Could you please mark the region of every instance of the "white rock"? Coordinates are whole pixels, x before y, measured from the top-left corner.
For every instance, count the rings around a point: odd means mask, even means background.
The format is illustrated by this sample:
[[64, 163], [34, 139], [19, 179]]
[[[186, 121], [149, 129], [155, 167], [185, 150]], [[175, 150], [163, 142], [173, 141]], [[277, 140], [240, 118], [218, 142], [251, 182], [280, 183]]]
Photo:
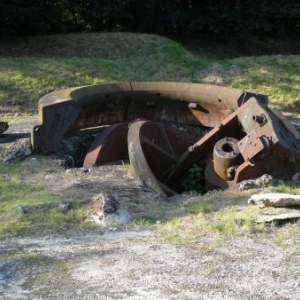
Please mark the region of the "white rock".
[[93, 200], [102, 202], [101, 208], [99, 211], [92, 215], [92, 220], [98, 224], [99, 224], [105, 227], [109, 226], [124, 225], [128, 223], [131, 219], [131, 215], [123, 208], [121, 207], [119, 202], [115, 199], [113, 195], [100, 193], [100, 194]]
[[128, 223], [131, 219], [131, 215], [124, 209], [123, 208], [119, 208], [115, 213], [109, 214], [103, 214], [103, 212], [99, 212], [92, 215], [92, 220], [96, 223], [105, 227], [109, 226], [118, 225], [124, 225]]
[[255, 204], [261, 207], [270, 207], [268, 206], [277, 207], [296, 206], [300, 206], [300, 195], [295, 195], [284, 193], [265, 193], [263, 194], [256, 194], [252, 195], [248, 201], [249, 204]]
[[262, 208], [261, 212], [256, 215], [255, 220], [258, 223], [270, 222], [277, 221], [285, 221], [293, 219], [299, 219], [300, 217], [300, 209], [290, 208], [276, 207], [268, 207], [263, 209]]

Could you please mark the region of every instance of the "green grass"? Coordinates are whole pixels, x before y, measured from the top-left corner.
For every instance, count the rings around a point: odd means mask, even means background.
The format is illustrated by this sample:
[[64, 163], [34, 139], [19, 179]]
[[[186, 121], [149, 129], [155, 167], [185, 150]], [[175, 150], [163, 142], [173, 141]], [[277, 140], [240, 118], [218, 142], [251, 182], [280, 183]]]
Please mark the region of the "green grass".
[[8, 43], [2, 45], [0, 60], [0, 104], [9, 110], [20, 110], [24, 109], [35, 110], [38, 100], [41, 96], [54, 90], [69, 87], [103, 83], [115, 81], [127, 81], [132, 80], [136, 81], [175, 80], [189, 80], [194, 72], [207, 66], [207, 61], [190, 53], [179, 44], [168, 39], [153, 35], [131, 34], [116, 34], [99, 34], [61, 35], [48, 37], [30, 38], [25, 42], [21, 39], [15, 40], [13, 46]]
[[[173, 203], [174, 209], [169, 208], [170, 217], [158, 226], [162, 239], [170, 242], [181, 243], [195, 243], [204, 238], [209, 238], [213, 241], [234, 236], [251, 235], [255, 235], [259, 234], [264, 237], [264, 226], [260, 224], [255, 223], [255, 216], [260, 209], [256, 206], [249, 206], [245, 204], [248, 198], [248, 194], [225, 192], [219, 191], [211, 195], [191, 197], [184, 202]], [[176, 208], [179, 204], [184, 210], [179, 215]]]
[[279, 193], [287, 193], [291, 194], [298, 195], [300, 194], [300, 188], [298, 180], [297, 182], [290, 182], [276, 186], [272, 187], [269, 188], [270, 192]]
[[[224, 76], [226, 79], [224, 83], [236, 88], [241, 88], [247, 90], [253, 90], [269, 96], [270, 104], [278, 109], [292, 112], [296, 111], [298, 114], [300, 108], [298, 103], [300, 98], [300, 76], [299, 72], [300, 62], [300, 56], [296, 55], [269, 55], [271, 56], [251, 57], [245, 57], [231, 60], [228, 64], [224, 66]], [[230, 75], [230, 73], [235, 74], [235, 76]], [[227, 78], [226, 73], [229, 75]]]
[[[83, 209], [78, 206], [75, 199], [72, 200], [74, 204], [72, 209], [66, 212], [59, 211], [58, 205], [61, 200], [59, 196], [46, 190], [45, 184], [39, 183], [34, 185], [26, 183], [23, 179], [23, 176], [28, 176], [28, 173], [24, 174], [24, 170], [20, 163], [15, 162], [7, 165], [0, 164], [0, 237], [4, 236], [42, 232], [43, 233], [47, 232], [60, 231], [73, 227], [79, 227], [82, 221], [84, 223], [85, 215]], [[31, 209], [30, 213], [20, 213], [18, 208], [22, 207]]]
[[175, 41], [155, 35], [147, 34], [117, 33], [54, 35], [53, 36], [17, 38], [0, 43], [0, 107], [7, 112], [25, 111], [30, 112], [36, 111], [38, 99], [43, 95], [56, 89], [77, 86], [118, 81], [186, 81], [218, 84], [247, 90], [269, 95], [271, 106], [296, 114], [300, 113], [299, 99], [300, 95], [300, 77], [299, 73], [300, 61], [299, 55], [285, 55], [253, 56], [234, 58], [227, 58], [220, 55], [220, 59], [206, 55], [201, 48], [198, 52], [188, 50], [181, 44]]

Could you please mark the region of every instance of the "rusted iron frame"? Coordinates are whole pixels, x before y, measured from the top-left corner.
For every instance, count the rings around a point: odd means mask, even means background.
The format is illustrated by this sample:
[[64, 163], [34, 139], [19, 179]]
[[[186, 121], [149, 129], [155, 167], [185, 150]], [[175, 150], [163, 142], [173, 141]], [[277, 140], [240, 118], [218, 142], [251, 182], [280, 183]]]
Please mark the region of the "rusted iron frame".
[[129, 157], [132, 171], [135, 177], [146, 184], [147, 186], [161, 194], [173, 195], [176, 192], [166, 185], [164, 184], [164, 180], [167, 175], [172, 169], [176, 163], [179, 156], [195, 141], [195, 137], [171, 127], [165, 126], [160, 123], [153, 122], [142, 120], [134, 122], [130, 125], [128, 135]]
[[[221, 188], [225, 188], [229, 186], [234, 186], [240, 181], [261, 175], [264, 172], [270, 173], [276, 177], [286, 179], [290, 179], [295, 172], [300, 169], [300, 145], [299, 134], [289, 122], [281, 115], [272, 111], [271, 109], [260, 103], [257, 99], [253, 98], [238, 109], [217, 127], [213, 129], [178, 159], [177, 165], [169, 175], [164, 183], [172, 187], [177, 186], [184, 176], [187, 170], [194, 164], [202, 160], [206, 159], [208, 167], [206, 171], [206, 176], [211, 181], [215, 181], [215, 185]], [[239, 147], [245, 161], [236, 167], [234, 179], [230, 181], [223, 180], [211, 172], [215, 173], [212, 168], [211, 155], [214, 145], [222, 138], [227, 136], [236, 138], [240, 140]], [[264, 116], [263, 123], [255, 116]], [[247, 143], [249, 138], [252, 142]]]
[[[45, 153], [57, 150], [64, 135], [73, 130], [81, 130], [128, 121], [129, 122], [138, 118], [144, 118], [155, 121], [166, 122], [174, 122], [213, 127], [255, 94], [231, 88], [201, 84], [174, 82], [124, 82], [118, 83], [97, 85], [61, 90], [46, 95], [39, 100], [39, 114], [40, 124], [34, 127], [31, 136], [32, 149]], [[265, 95], [255, 95], [263, 101], [268, 101]]]

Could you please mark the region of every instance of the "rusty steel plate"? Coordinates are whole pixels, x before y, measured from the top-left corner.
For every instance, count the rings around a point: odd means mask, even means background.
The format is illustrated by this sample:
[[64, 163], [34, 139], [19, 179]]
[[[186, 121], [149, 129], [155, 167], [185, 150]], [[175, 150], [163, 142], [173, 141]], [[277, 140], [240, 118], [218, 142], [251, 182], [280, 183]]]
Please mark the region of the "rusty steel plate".
[[253, 131], [246, 135], [238, 144], [239, 151], [240, 151], [245, 161], [250, 160], [252, 159], [262, 151], [263, 151], [265, 147], [263, 141], [262, 143], [261, 137], [257, 134], [255, 130], [253, 130]]
[[[288, 121], [283, 116], [273, 112], [272, 110], [253, 97], [246, 102], [216, 127], [196, 143], [177, 160], [177, 165], [168, 176], [166, 183], [171, 187], [177, 182], [178, 178], [182, 178], [187, 171], [194, 164], [213, 155], [213, 150], [219, 141], [228, 136], [234, 138], [236, 147], [232, 147], [232, 154], [237, 150], [241, 154], [242, 159], [235, 160], [234, 157], [221, 159], [221, 166], [220, 160], [215, 154], [213, 164], [217, 164], [212, 166], [211, 161], [206, 169], [207, 180], [210, 186], [218, 186], [223, 189], [226, 186], [235, 186], [238, 182], [266, 174], [274, 175], [277, 178], [286, 180], [291, 178], [296, 172], [300, 170], [300, 143], [299, 136]], [[228, 182], [225, 185], [224, 180]]]
[[199, 125], [213, 128], [225, 119], [234, 111], [254, 95], [263, 102], [267, 102], [267, 97], [236, 89], [226, 87], [195, 83], [175, 82], [119, 82], [121, 83], [104, 84], [80, 87], [56, 91], [43, 96], [39, 102], [39, 124], [33, 128], [31, 136], [32, 149], [45, 153], [58, 150], [61, 141], [66, 133], [102, 126], [106, 126], [122, 122], [130, 122], [139, 118], [143, 118], [153, 121], [167, 123], [172, 122], [193, 125]]
[[[281, 114], [270, 109], [266, 104], [266, 96], [224, 87], [210, 85], [178, 82], [123, 82], [118, 83], [81, 87], [58, 91], [45, 95], [39, 102], [40, 123], [34, 127], [31, 135], [33, 149], [45, 153], [57, 150], [63, 137], [67, 133], [93, 129], [103, 126], [113, 125], [99, 134], [91, 147], [84, 163], [85, 166], [104, 163], [124, 158], [127, 148], [133, 174], [149, 187], [160, 193], [170, 195], [176, 192], [192, 165], [207, 161], [206, 174], [208, 185], [220, 187], [234, 186], [240, 181], [267, 173], [282, 179], [290, 179], [293, 174], [300, 170], [300, 135], [296, 128]], [[209, 132], [197, 141], [193, 140], [187, 135], [174, 128], [168, 127], [170, 123], [212, 128]], [[232, 142], [224, 141], [229, 136]], [[128, 124], [132, 121], [127, 134]]]
[[97, 166], [116, 161], [121, 160], [128, 159], [127, 135], [128, 131], [128, 125], [127, 121], [122, 123], [115, 124], [105, 129], [97, 135], [94, 141], [90, 147], [83, 163], [83, 167], [87, 168], [93, 166]]

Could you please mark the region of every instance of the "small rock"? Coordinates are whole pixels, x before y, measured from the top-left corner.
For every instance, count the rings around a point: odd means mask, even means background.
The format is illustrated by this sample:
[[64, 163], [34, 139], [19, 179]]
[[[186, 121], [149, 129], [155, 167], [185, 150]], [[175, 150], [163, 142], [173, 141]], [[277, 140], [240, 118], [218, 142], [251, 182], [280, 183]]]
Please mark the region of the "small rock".
[[70, 210], [70, 208], [71, 210], [73, 206], [72, 203], [68, 202], [62, 202], [64, 201], [60, 202], [58, 206], [58, 210], [63, 211], [61, 212], [66, 212]]
[[104, 214], [109, 214], [116, 213], [119, 208], [120, 208], [120, 204], [118, 202], [112, 195], [106, 194], [102, 196], [103, 202], [102, 207]]
[[27, 212], [26, 208], [22, 207], [23, 206], [19, 206], [18, 205], [17, 210], [20, 214], [26, 214]]
[[88, 172], [88, 169], [83, 167], [79, 169], [81, 172], [86, 173]]
[[50, 180], [54, 178], [54, 175], [48, 174], [46, 175], [45, 175], [44, 179], [46, 180]]
[[300, 195], [293, 195], [285, 193], [265, 193], [263, 194], [256, 194], [252, 195], [248, 201], [249, 204], [255, 204], [261, 207], [279, 207], [296, 206], [300, 206]]
[[106, 226], [117, 225], [124, 225], [128, 223], [130, 221], [131, 217], [129, 213], [124, 209], [123, 208], [119, 208], [116, 212], [116, 213], [105, 215], [104, 216], [103, 220]]
[[73, 170], [75, 169], [66, 169], [65, 173], [68, 174], [74, 173], [73, 172]]
[[101, 210], [92, 215], [92, 219], [97, 223], [103, 226], [108, 227], [106, 226], [124, 225], [128, 223], [131, 219], [131, 216], [124, 208], [120, 207], [120, 205], [118, 201], [112, 195], [108, 194], [100, 194], [100, 197], [97, 197], [96, 201], [101, 200], [102, 200], [102, 203]]
[[268, 207], [263, 209], [256, 215], [255, 220], [257, 223], [261, 223], [277, 221], [283, 221], [292, 220], [300, 218], [300, 209], [290, 208], [280, 208]]
[[30, 140], [26, 138], [22, 139], [20, 139], [15, 142], [6, 150], [4, 152], [2, 155], [2, 162], [4, 163], [8, 163], [14, 160], [15, 159], [22, 161], [23, 160], [30, 155], [31, 155], [32, 151], [31, 149]]
[[239, 191], [243, 191], [256, 188], [262, 188], [267, 187], [273, 185], [274, 181], [273, 177], [272, 176], [268, 174], [265, 174], [260, 177], [256, 179], [252, 179], [243, 181], [238, 184], [238, 189]]

